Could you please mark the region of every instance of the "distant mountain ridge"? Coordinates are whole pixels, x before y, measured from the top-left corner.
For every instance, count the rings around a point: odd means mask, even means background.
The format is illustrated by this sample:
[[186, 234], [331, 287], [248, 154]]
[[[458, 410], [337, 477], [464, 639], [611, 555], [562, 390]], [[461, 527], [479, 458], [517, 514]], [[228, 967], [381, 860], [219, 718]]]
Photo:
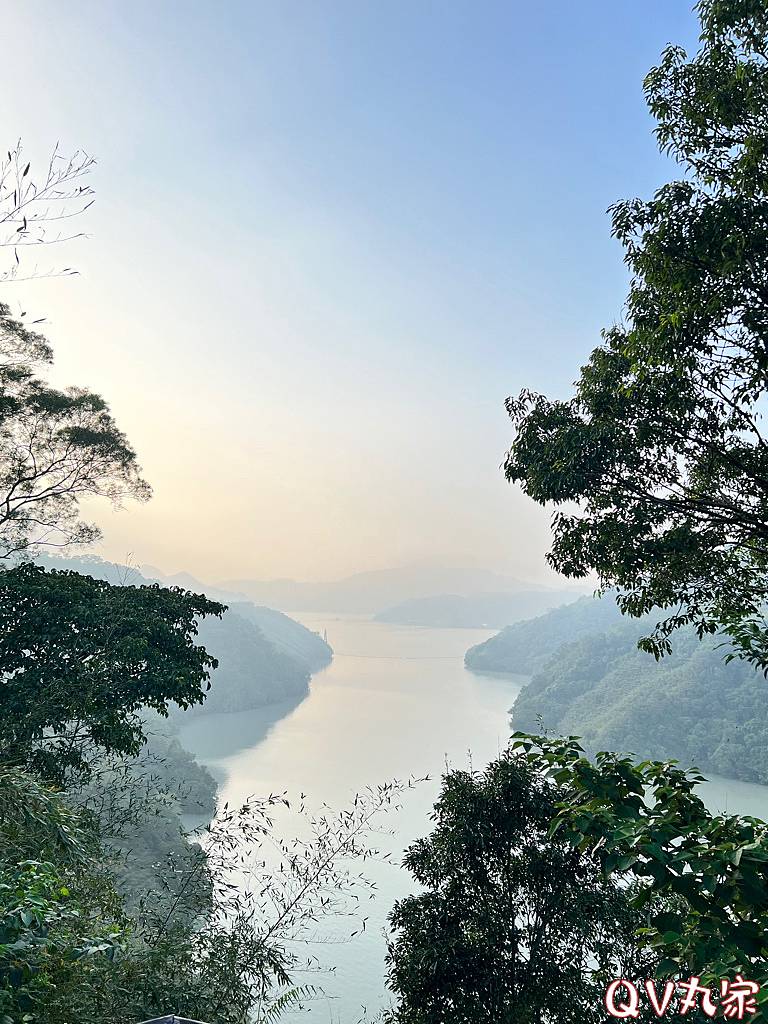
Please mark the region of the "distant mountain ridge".
[[265, 581], [242, 579], [224, 581], [217, 585], [224, 590], [241, 592], [254, 602], [287, 611], [306, 611], [367, 614], [375, 615], [403, 602], [448, 595], [460, 597], [482, 594], [532, 592], [548, 592], [554, 589], [542, 585], [526, 583], [516, 578], [485, 569], [458, 568], [403, 567], [401, 568], [361, 572], [340, 580], [323, 582], [306, 582], [284, 579]]
[[148, 564], [143, 564], [140, 568], [141, 574], [149, 579], [158, 581], [167, 586], [178, 586], [196, 593], [203, 593], [211, 599], [224, 603], [243, 602], [249, 600], [245, 593], [226, 589], [203, 582], [187, 572], [179, 572], [172, 574], [166, 574], [156, 567]]
[[374, 621], [427, 627], [450, 628], [501, 628], [523, 619], [528, 619], [541, 613], [576, 600], [576, 596], [565, 591], [526, 590], [516, 593], [487, 593], [464, 595], [443, 595], [407, 600], [376, 614]]

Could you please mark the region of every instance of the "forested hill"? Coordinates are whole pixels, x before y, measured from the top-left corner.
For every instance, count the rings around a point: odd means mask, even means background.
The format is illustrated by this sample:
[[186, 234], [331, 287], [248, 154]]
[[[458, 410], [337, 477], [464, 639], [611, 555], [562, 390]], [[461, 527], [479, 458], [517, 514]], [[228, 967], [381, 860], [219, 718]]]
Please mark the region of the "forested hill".
[[717, 639], [699, 640], [692, 630], [681, 632], [676, 639], [673, 654], [658, 661], [635, 647], [642, 626], [632, 619], [605, 632], [562, 645], [521, 692], [513, 708], [514, 729], [540, 732], [539, 719], [545, 728], [564, 735], [579, 735], [588, 751], [611, 749], [656, 759], [675, 758], [704, 770], [755, 782], [768, 783], [768, 720], [765, 714], [768, 684], [761, 673], [742, 661], [724, 662], [724, 649], [716, 649]]
[[321, 637], [285, 614], [274, 609], [245, 602], [230, 602], [229, 607], [231, 613], [256, 625], [279, 652], [294, 660], [305, 664], [309, 671], [313, 673], [327, 666], [332, 660], [332, 648]]
[[537, 733], [544, 729], [562, 735], [578, 735], [588, 751], [609, 750], [631, 752], [642, 758], [676, 759], [708, 771], [753, 782], [768, 783], [768, 722], [764, 713], [768, 684], [761, 673], [738, 659], [726, 664], [717, 637], [700, 641], [693, 631], [681, 631], [675, 638], [673, 654], [656, 662], [652, 656], [637, 649], [637, 639], [653, 627], [655, 616], [642, 620], [622, 618], [612, 599], [583, 599], [525, 622], [517, 623], [467, 652], [466, 663], [470, 669], [531, 674], [533, 679], [521, 691], [512, 709], [513, 729]]
[[601, 600], [583, 596], [576, 601], [550, 610], [537, 617], [509, 625], [494, 637], [469, 649], [464, 657], [466, 666], [475, 671], [529, 674], [535, 671], [564, 643], [592, 633], [599, 632], [620, 622], [622, 617], [614, 601], [607, 597]]
[[299, 701], [307, 694], [311, 672], [304, 660], [289, 656], [268, 640], [259, 626], [229, 609], [221, 619], [210, 617], [199, 624], [199, 640], [209, 653], [216, 657], [219, 663], [212, 675], [211, 688], [204, 703], [176, 713], [186, 717], [215, 712], [241, 711], [276, 703]]
[[[307, 693], [311, 673], [319, 670], [331, 661], [332, 649], [322, 638], [287, 616], [268, 608], [257, 607], [246, 602], [239, 602], [231, 606], [221, 619], [213, 617], [203, 620], [199, 627], [200, 642], [220, 662], [211, 679], [212, 685], [204, 704], [189, 710], [183, 714], [202, 714], [219, 711], [240, 711], [266, 705], [300, 700]], [[42, 556], [37, 560], [48, 569], [66, 569], [105, 580], [114, 584], [142, 585], [154, 582], [132, 568], [115, 564], [92, 556], [65, 558]]]

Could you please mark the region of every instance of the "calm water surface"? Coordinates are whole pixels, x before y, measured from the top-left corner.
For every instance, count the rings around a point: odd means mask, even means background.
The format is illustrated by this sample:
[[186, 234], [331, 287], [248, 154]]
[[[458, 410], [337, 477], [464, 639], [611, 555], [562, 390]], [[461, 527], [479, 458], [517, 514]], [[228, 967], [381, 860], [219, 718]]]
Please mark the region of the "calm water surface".
[[[410, 876], [396, 864], [408, 843], [430, 832], [429, 815], [445, 765], [481, 768], [506, 746], [510, 730], [508, 712], [526, 677], [478, 675], [463, 668], [465, 650], [496, 631], [401, 627], [359, 619], [297, 613], [293, 616], [315, 631], [326, 629], [335, 653], [333, 664], [313, 678], [309, 696], [297, 706], [197, 718], [182, 729], [181, 741], [222, 778], [221, 801], [237, 802], [252, 794], [288, 791], [288, 797], [306, 794], [308, 806], [343, 808], [364, 786], [428, 775], [432, 778], [404, 796], [401, 810], [380, 820], [396, 834], [376, 836], [376, 846], [392, 851], [394, 863], [366, 862], [365, 873], [377, 883], [376, 897], [365, 904], [366, 931], [348, 941], [350, 926], [331, 922], [321, 937], [327, 939], [308, 948], [323, 966], [335, 966], [334, 973], [302, 977], [301, 981], [322, 986], [325, 996], [313, 1002], [310, 1020], [354, 1024], [366, 1014], [371, 1017], [389, 1001], [384, 982], [385, 926], [392, 903], [414, 889]], [[768, 817], [768, 788], [713, 777], [702, 794], [711, 808]]]

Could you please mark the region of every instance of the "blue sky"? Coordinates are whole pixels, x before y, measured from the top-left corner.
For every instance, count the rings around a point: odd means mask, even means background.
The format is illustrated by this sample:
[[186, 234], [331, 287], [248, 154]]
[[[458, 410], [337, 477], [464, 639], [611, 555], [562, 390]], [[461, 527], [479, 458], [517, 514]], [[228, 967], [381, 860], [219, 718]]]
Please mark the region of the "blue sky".
[[20, 134], [35, 159], [60, 138], [64, 150], [80, 146], [98, 157], [97, 202], [87, 226], [93, 237], [66, 254], [83, 271], [80, 279], [17, 285], [19, 299], [49, 317], [58, 379], [102, 390], [138, 450], [156, 494], [147, 508], [94, 512], [105, 527], [104, 553], [215, 576], [325, 576], [416, 561], [501, 567], [529, 579], [546, 579], [547, 515], [505, 484], [498, 469], [510, 436], [502, 400], [523, 386], [564, 396], [603, 327], [619, 318], [627, 284], [619, 247], [610, 237], [606, 208], [618, 198], [648, 194], [676, 170], [657, 153], [641, 81], [667, 42], [696, 46], [697, 23], [688, 3], [666, 2], [354, 2], [71, 2], [66, 6], [35, 0], [5, 10], [14, 43], [5, 60], [0, 120], [10, 142]]

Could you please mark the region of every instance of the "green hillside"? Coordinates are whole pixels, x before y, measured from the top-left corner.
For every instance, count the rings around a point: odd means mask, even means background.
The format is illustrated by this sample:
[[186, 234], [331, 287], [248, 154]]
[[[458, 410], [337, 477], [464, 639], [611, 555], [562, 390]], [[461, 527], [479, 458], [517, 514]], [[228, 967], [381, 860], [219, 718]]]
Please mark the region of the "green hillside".
[[589, 750], [604, 749], [630, 751], [642, 757], [675, 758], [709, 771], [750, 781], [768, 783], [768, 723], [765, 712], [768, 684], [761, 674], [743, 662], [724, 663], [724, 651], [715, 649], [716, 640], [699, 641], [694, 632], [681, 634], [672, 655], [658, 662], [635, 647], [639, 631], [637, 622], [629, 622], [604, 633], [561, 646], [519, 695], [512, 712], [516, 729], [538, 731], [539, 715], [544, 727], [565, 735], [580, 734]]
[[472, 670], [531, 674], [532, 678], [520, 693], [513, 707], [513, 728], [536, 733], [543, 729], [563, 735], [579, 735], [590, 752], [604, 749], [632, 752], [644, 758], [674, 758], [708, 771], [749, 781], [768, 783], [768, 722], [765, 717], [768, 683], [760, 673], [741, 660], [726, 663], [717, 638], [700, 641], [693, 631], [681, 631], [676, 638], [673, 654], [658, 661], [636, 648], [638, 638], [654, 626], [654, 616], [639, 621], [622, 617], [613, 600], [585, 598], [510, 627], [466, 652], [465, 663]]
[[273, 703], [301, 700], [308, 692], [310, 672], [305, 662], [289, 656], [268, 640], [259, 626], [229, 609], [221, 619], [208, 618], [199, 625], [199, 639], [208, 652], [218, 659], [219, 665], [212, 675], [211, 688], [204, 703], [179, 713], [185, 716], [248, 710]]
[[561, 644], [591, 633], [599, 632], [621, 621], [621, 616], [614, 602], [607, 598], [599, 600], [589, 597], [582, 597], [576, 601], [553, 609], [539, 616], [509, 625], [494, 637], [469, 649], [464, 657], [466, 666], [475, 671], [527, 674], [536, 671]]

